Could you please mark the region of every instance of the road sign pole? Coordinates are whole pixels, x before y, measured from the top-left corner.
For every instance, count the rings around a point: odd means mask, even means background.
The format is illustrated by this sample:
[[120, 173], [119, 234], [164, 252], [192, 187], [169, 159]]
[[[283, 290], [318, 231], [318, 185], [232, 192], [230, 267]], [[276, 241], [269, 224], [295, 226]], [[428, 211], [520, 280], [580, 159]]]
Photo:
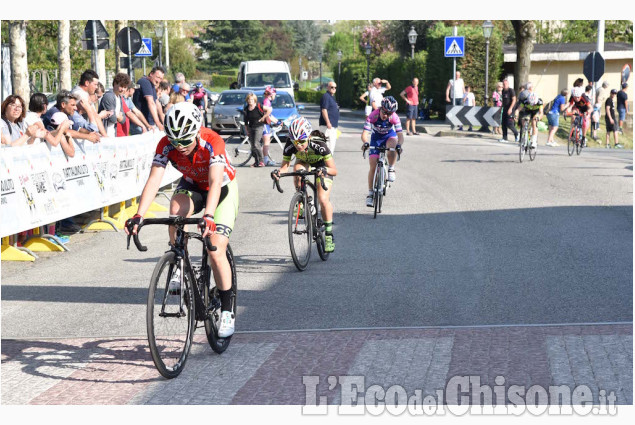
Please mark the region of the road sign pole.
[[[456, 91], [456, 82], [455, 78], [456, 74], [456, 57], [454, 57], [453, 60], [453, 71], [452, 78], [453, 82], [452, 91], [451, 103], [454, 107], [455, 102], [454, 99], [455, 99]], [[455, 25], [453, 28], [453, 36], [457, 37], [458, 33], [457, 28]]]
[[92, 69], [96, 71], [97, 67], [97, 56], [98, 52], [97, 35], [96, 21], [92, 19], [93, 44], [92, 66]]
[[129, 75], [133, 84], [134, 84], [134, 73], [132, 60], [132, 56], [130, 53], [132, 49], [131, 50], [131, 46], [130, 27], [127, 27], [127, 36], [128, 56], [128, 65], [129, 65], [128, 69]]

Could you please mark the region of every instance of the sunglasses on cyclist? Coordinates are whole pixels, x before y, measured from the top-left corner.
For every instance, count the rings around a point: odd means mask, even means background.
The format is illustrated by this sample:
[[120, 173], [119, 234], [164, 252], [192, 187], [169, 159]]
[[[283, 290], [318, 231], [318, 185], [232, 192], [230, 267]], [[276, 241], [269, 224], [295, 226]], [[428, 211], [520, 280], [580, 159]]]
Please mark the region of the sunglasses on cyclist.
[[191, 139], [183, 140], [169, 140], [171, 145], [175, 147], [180, 147], [178, 146], [184, 147], [188, 147], [195, 142], [195, 138]]
[[292, 143], [296, 146], [300, 146], [305, 144], [308, 143], [308, 139], [303, 139], [305, 140], [292, 140]]
[[386, 116], [390, 116], [392, 113], [387, 111], [383, 109], [380, 109], [380, 113]]

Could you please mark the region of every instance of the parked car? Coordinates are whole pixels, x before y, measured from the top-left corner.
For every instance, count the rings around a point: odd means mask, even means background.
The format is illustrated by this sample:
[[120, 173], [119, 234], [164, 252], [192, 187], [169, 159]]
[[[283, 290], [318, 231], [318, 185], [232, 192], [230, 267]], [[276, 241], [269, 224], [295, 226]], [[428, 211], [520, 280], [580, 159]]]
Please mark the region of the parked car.
[[[238, 122], [242, 115], [240, 111], [244, 107], [246, 95], [253, 90], [240, 90], [227, 90], [222, 92], [212, 112], [211, 128], [216, 131], [222, 134], [229, 133], [238, 133], [240, 129]], [[284, 120], [293, 115], [299, 116], [299, 111], [304, 109], [304, 105], [297, 105], [291, 95], [286, 92], [279, 91], [275, 99], [272, 104], [273, 110], [272, 115], [279, 119]], [[257, 95], [259, 104], [263, 102], [264, 90], [261, 89], [252, 91]]]

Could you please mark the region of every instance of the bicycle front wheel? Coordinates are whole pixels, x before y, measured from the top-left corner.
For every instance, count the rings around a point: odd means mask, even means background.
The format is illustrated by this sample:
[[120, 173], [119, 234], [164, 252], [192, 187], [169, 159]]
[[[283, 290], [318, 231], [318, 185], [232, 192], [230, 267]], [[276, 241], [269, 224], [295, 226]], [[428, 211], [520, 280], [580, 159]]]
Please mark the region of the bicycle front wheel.
[[[213, 351], [219, 354], [223, 353], [228, 347], [232, 337], [223, 338], [218, 337], [218, 331], [217, 324], [220, 320], [221, 308], [217, 285], [211, 279], [211, 269], [207, 266], [207, 278], [204, 288], [204, 301], [207, 313], [207, 318], [204, 323], [208, 342]], [[232, 283], [231, 311], [236, 319], [237, 307], [237, 278], [233, 252], [228, 244], [226, 255], [231, 269]]]
[[572, 156], [576, 148], [576, 134], [574, 129], [570, 133], [567, 144], [568, 156]]
[[383, 195], [384, 177], [384, 168], [379, 165], [376, 169], [374, 181], [374, 218], [376, 218], [378, 212], [381, 212], [381, 204]]
[[181, 276], [180, 291], [169, 291], [168, 287], [175, 267], [178, 267], [175, 253], [171, 251], [164, 254], [156, 265], [151, 278], [147, 302], [146, 319], [148, 340], [153, 361], [160, 374], [166, 378], [170, 379], [179, 375], [183, 369], [191, 346], [195, 327], [195, 313], [190, 281], [187, 274]]
[[293, 260], [298, 270], [303, 271], [307, 266], [310, 258], [311, 250], [311, 244], [313, 237], [310, 210], [303, 193], [297, 192], [293, 195], [289, 210], [288, 219], [288, 232], [290, 249]]
[[523, 130], [521, 134], [520, 143], [520, 145], [519, 158], [521, 164], [523, 161], [527, 146], [527, 133]]
[[230, 156], [232, 164], [238, 166], [243, 166], [248, 163], [252, 156], [251, 146], [247, 137], [236, 136], [231, 136], [225, 141], [227, 154]]
[[531, 142], [529, 142], [528, 150], [528, 154], [530, 159], [530, 161], [534, 161], [536, 156], [537, 147], [538, 146], [534, 147]]
[[581, 151], [583, 146], [582, 135], [580, 131], [579, 130], [576, 136], [576, 154], [579, 155], [580, 155]]

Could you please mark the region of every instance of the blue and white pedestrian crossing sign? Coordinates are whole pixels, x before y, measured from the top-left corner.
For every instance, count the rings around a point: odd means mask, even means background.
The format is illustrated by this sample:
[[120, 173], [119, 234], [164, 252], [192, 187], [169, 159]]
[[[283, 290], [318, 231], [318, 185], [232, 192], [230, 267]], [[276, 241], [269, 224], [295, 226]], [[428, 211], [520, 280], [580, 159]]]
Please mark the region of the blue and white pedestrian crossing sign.
[[445, 47], [444, 49], [445, 57], [464, 57], [465, 50], [464, 47], [464, 36], [445, 36]]
[[140, 57], [151, 57], [153, 53], [152, 52], [152, 38], [142, 38], [142, 42], [139, 50], [135, 55], [135, 56]]

